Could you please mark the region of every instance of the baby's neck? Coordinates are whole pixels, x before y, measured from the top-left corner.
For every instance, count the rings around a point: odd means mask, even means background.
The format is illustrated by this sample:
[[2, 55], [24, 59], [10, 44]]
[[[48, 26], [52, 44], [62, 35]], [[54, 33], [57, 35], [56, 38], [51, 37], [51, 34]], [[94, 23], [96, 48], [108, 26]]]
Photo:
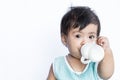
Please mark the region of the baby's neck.
[[75, 57], [70, 54], [69, 53], [66, 57], [69, 64], [74, 71], [78, 72], [82, 72], [84, 69], [86, 65], [81, 62], [80, 59]]

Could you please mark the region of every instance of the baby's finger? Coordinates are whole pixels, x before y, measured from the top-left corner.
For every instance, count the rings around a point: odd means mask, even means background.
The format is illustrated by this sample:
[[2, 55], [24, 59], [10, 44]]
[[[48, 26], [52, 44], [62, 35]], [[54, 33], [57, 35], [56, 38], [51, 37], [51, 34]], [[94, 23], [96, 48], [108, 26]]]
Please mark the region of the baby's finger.
[[104, 42], [103, 37], [99, 37], [97, 41], [98, 44], [102, 46], [104, 45]]

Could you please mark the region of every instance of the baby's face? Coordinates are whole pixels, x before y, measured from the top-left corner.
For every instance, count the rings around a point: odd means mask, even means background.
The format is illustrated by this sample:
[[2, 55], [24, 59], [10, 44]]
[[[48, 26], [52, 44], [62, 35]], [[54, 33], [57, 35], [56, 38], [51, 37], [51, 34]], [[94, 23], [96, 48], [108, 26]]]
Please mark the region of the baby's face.
[[81, 56], [80, 50], [82, 45], [84, 45], [86, 43], [92, 42], [96, 42], [97, 38], [97, 28], [98, 26], [94, 24], [89, 24], [89, 25], [84, 28], [85, 29], [79, 30], [79, 28], [72, 29], [70, 30], [66, 39], [66, 44], [69, 50], [70, 54], [77, 58], [80, 58]]

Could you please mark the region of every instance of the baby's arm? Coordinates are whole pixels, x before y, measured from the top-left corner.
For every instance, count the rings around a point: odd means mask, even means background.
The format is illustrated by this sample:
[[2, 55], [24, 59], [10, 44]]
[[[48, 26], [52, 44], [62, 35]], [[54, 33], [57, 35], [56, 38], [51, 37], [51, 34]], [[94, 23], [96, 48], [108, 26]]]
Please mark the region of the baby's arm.
[[47, 80], [56, 80], [53, 72], [53, 66], [51, 64], [50, 70], [48, 75]]
[[111, 77], [114, 71], [114, 61], [112, 51], [110, 47], [108, 39], [105, 37], [101, 36], [100, 38], [99, 36], [97, 43], [98, 41], [98, 44], [102, 46], [104, 50], [105, 54], [104, 58], [98, 65], [98, 73], [100, 77], [106, 80], [107, 79]]

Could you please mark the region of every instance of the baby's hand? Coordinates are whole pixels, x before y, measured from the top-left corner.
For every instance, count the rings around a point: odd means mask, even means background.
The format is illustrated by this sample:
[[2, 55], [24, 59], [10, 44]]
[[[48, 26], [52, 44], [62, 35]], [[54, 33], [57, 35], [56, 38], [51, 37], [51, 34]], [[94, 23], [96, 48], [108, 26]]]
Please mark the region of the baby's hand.
[[110, 48], [108, 39], [106, 37], [102, 36], [98, 37], [98, 40], [97, 41], [98, 45], [102, 46], [104, 50], [109, 49]]

